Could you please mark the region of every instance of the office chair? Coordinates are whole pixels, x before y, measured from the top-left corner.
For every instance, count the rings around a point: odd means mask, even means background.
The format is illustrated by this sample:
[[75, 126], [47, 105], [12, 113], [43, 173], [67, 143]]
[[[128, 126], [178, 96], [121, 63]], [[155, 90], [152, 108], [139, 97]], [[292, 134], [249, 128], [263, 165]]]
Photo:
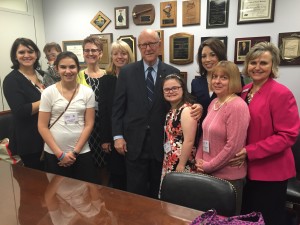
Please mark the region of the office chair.
[[161, 190], [161, 200], [202, 211], [206, 211], [213, 208], [216, 210], [219, 215], [227, 216], [231, 216], [235, 215], [236, 207], [236, 191], [232, 184], [228, 181], [211, 176], [203, 174], [190, 173], [180, 172], [171, 172], [166, 174], [163, 180]]

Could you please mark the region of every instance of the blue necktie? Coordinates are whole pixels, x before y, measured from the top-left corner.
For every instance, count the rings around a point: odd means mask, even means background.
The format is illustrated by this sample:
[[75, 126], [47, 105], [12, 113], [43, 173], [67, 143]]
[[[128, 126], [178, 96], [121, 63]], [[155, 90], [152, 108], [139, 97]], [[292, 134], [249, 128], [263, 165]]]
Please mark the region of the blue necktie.
[[147, 80], [146, 78], [147, 93], [148, 99], [150, 106], [152, 105], [154, 98], [154, 81], [151, 73], [153, 69], [152, 67], [148, 67]]

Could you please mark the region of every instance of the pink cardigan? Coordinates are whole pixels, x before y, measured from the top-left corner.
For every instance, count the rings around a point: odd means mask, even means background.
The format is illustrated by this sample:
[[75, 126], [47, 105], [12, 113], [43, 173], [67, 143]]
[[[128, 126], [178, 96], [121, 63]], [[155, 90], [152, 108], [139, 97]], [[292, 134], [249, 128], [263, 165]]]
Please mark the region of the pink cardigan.
[[[290, 178], [296, 175], [293, 155], [290, 147], [295, 143], [300, 127], [299, 115], [297, 105], [294, 97], [291, 91], [283, 85], [270, 78], [259, 90], [254, 96], [249, 105], [249, 109], [251, 118], [248, 131], [247, 142], [246, 148], [248, 157], [248, 177], [250, 180], [271, 181], [282, 181]], [[245, 99], [249, 90], [251, 89], [252, 83], [244, 87], [241, 97]]]
[[[226, 180], [235, 180], [243, 178], [246, 176], [246, 164], [239, 168], [237, 167], [232, 167], [228, 165], [228, 161], [234, 157], [236, 153], [240, 151], [245, 146], [246, 140], [247, 130], [250, 118], [248, 107], [244, 100], [237, 96], [236, 98], [223, 105], [219, 110], [215, 111], [213, 107], [217, 99], [214, 99], [211, 103], [208, 109], [208, 113], [204, 120], [202, 125], [203, 129], [203, 137], [201, 138], [197, 152], [196, 159], [203, 159], [204, 161], [203, 168], [204, 172]], [[203, 151], [203, 140], [209, 140], [209, 152]]]

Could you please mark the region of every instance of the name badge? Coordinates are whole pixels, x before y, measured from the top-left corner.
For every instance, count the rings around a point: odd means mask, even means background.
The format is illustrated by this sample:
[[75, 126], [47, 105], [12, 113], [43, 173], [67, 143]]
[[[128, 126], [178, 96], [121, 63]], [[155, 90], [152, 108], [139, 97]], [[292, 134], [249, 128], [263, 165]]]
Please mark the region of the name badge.
[[164, 151], [167, 155], [172, 149], [171, 148], [171, 145], [169, 141], [168, 140], [165, 144], [164, 142]]
[[209, 141], [207, 140], [203, 140], [203, 151], [209, 153]]
[[78, 113], [76, 112], [72, 113], [65, 113], [64, 116], [65, 124], [74, 124], [78, 123]]

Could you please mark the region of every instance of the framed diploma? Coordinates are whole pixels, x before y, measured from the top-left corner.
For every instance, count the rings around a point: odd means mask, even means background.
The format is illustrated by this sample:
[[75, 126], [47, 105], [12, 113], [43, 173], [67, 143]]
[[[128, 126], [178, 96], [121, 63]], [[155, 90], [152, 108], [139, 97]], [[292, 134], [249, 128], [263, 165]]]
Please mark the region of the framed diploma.
[[91, 21], [90, 23], [97, 29], [101, 32], [106, 28], [111, 21], [109, 18], [100, 11], [94, 16], [94, 17]]
[[125, 36], [121, 36], [116, 40], [121, 40], [127, 43], [130, 47], [132, 51], [133, 56], [136, 62], [137, 60], [136, 45], [136, 38], [132, 35], [123, 35]]
[[234, 61], [236, 64], [240, 64], [244, 63], [245, 59], [245, 58], [251, 47], [253, 47], [256, 43], [261, 42], [270, 42], [270, 36], [262, 36], [260, 37], [254, 37], [236, 38], [235, 41], [235, 46]]
[[201, 4], [201, 0], [186, 0], [182, 2], [182, 24], [183, 26], [194, 25], [200, 25], [200, 20]]
[[127, 6], [125, 7], [117, 7], [114, 9], [115, 19], [115, 29], [122, 29], [129, 28], [129, 11], [129, 7]]
[[156, 31], [158, 34], [160, 38], [161, 43], [159, 51], [159, 56], [158, 56], [161, 61], [164, 62], [164, 30], [156, 30]]
[[207, 0], [207, 15], [206, 28], [211, 28], [228, 27], [229, 4], [229, 0]]
[[276, 0], [238, 0], [238, 7], [237, 24], [253, 23], [266, 22], [272, 22], [274, 21], [275, 1]]
[[278, 45], [280, 50], [281, 61], [280, 65], [300, 65], [300, 32], [291, 32], [287, 33], [279, 33]]
[[110, 62], [111, 54], [111, 46], [113, 38], [113, 34], [111, 33], [104, 33], [100, 34], [92, 34], [98, 36], [102, 42], [103, 46], [103, 54], [100, 61], [100, 67], [104, 69], [107, 67]]
[[69, 51], [74, 53], [78, 58], [80, 65], [80, 66], [85, 67], [85, 61], [83, 55], [83, 40], [72, 40], [70, 41], [63, 41], [62, 43], [63, 51]]
[[170, 62], [174, 64], [185, 65], [193, 62], [194, 48], [194, 35], [186, 33], [177, 33], [172, 35], [171, 35], [169, 40], [170, 44]]
[[177, 21], [177, 1], [170, 1], [168, 2], [161, 2], [160, 5], [160, 27], [176, 27]]

